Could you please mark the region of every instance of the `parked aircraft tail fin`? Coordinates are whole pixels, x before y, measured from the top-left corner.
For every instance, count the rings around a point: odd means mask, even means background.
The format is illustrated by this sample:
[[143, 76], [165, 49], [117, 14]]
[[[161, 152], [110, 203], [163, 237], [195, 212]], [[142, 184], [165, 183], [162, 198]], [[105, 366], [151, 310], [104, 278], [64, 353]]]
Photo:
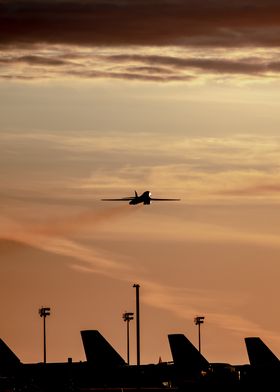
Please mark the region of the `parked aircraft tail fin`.
[[115, 367], [125, 365], [125, 361], [120, 355], [102, 335], [99, 331], [95, 330], [81, 330], [81, 335], [86, 356], [87, 361], [97, 366], [102, 367]]
[[279, 365], [280, 363], [278, 358], [277, 357], [266, 345], [259, 337], [246, 337], [245, 342], [249, 359], [251, 365], [256, 366], [272, 366]]
[[197, 349], [187, 338], [184, 334], [169, 334], [168, 336], [169, 342], [174, 364], [178, 369], [190, 372], [191, 373], [200, 372], [209, 368], [210, 364]]
[[16, 366], [20, 364], [20, 360], [19, 359], [14, 353], [6, 344], [1, 338], [0, 341], [0, 369], [3, 368], [10, 368]]

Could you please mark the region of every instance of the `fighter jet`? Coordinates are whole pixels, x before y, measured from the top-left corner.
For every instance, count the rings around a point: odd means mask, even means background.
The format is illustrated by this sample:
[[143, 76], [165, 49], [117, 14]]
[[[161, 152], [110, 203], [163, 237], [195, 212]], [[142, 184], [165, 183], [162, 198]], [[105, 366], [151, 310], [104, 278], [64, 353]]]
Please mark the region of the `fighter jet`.
[[153, 198], [151, 197], [151, 193], [150, 191], [146, 191], [139, 196], [135, 190], [135, 196], [127, 197], [116, 199], [100, 199], [103, 201], [129, 201], [130, 206], [131, 205], [135, 205], [143, 203], [145, 205], [150, 205], [152, 201], [179, 201], [180, 199], [160, 198]]

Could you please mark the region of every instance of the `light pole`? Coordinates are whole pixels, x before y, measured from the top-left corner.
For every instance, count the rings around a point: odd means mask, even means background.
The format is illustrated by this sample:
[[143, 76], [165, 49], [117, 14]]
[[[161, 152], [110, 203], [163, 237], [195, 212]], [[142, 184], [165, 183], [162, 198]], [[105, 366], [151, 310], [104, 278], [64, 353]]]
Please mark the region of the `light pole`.
[[130, 355], [129, 338], [129, 325], [130, 321], [134, 319], [133, 315], [135, 314], [131, 312], [125, 312], [122, 317], [127, 324], [127, 363], [129, 366], [130, 362]]
[[43, 317], [43, 335], [44, 343], [43, 341], [44, 347], [44, 363], [46, 363], [46, 317], [50, 315], [50, 308], [48, 307], [42, 307], [39, 309], [39, 313], [40, 317]]
[[205, 317], [203, 316], [196, 316], [194, 319], [195, 325], [198, 325], [198, 333], [199, 349], [200, 354], [201, 352], [201, 340], [200, 325], [204, 323], [204, 321]]
[[140, 285], [138, 284], [134, 284], [133, 287], [136, 288], [136, 331], [137, 349], [137, 365], [140, 366], [140, 306], [139, 295], [139, 291]]

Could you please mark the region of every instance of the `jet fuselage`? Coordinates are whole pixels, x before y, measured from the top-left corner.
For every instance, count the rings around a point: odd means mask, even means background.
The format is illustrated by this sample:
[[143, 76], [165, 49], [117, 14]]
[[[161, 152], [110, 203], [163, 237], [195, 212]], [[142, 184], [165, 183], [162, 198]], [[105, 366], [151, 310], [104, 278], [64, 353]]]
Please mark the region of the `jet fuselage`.
[[142, 195], [138, 196], [136, 196], [128, 203], [131, 205], [135, 205], [143, 203], [145, 205], [149, 205], [151, 202], [151, 192], [149, 191], [145, 191]]

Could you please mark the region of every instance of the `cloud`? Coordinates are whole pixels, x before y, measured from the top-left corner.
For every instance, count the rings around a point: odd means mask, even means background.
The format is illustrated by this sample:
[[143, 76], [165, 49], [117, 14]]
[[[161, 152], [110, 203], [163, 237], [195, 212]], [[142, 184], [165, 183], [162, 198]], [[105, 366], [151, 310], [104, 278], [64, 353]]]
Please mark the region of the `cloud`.
[[42, 235], [47, 237], [64, 236], [70, 235], [80, 231], [84, 228], [89, 227], [92, 229], [96, 228], [102, 224], [114, 219], [116, 219], [136, 212], [138, 209], [127, 208], [127, 205], [120, 205], [111, 207], [109, 206], [98, 211], [90, 210], [90, 209], [73, 215], [65, 217], [61, 217], [58, 219], [51, 219], [47, 221], [43, 224], [33, 225], [27, 229], [32, 233]]
[[126, 71], [125, 70], [117, 72], [111, 72], [89, 71], [84, 70], [80, 71], [70, 71], [66, 73], [69, 76], [91, 79], [102, 78], [116, 79], [129, 80], [143, 81], [162, 82], [170, 82], [187, 81], [193, 79], [193, 77], [185, 75], [186, 76], [172, 75], [168, 74], [166, 75], [158, 69], [145, 68], [145, 69], [134, 68], [134, 69], [131, 68]]
[[[221, 295], [219, 290], [193, 289], [178, 286], [176, 287], [162, 283], [159, 279], [153, 280], [147, 277], [145, 269], [140, 265], [131, 263], [130, 258], [123, 255], [113, 254], [108, 251], [101, 250], [91, 246], [87, 246], [75, 241], [62, 236], [55, 231], [46, 233], [35, 233], [29, 230], [28, 226], [23, 230], [19, 231], [15, 224], [13, 233], [4, 237], [7, 244], [10, 244], [10, 250], [13, 244], [11, 240], [22, 244], [27, 244], [35, 248], [48, 252], [69, 258], [68, 263], [69, 267], [80, 273], [93, 274], [98, 274], [113, 279], [130, 283], [136, 281], [145, 289], [142, 296], [143, 303], [153, 307], [167, 311], [184, 320], [192, 320], [194, 315], [198, 313], [202, 313], [207, 315], [207, 320], [219, 327], [236, 333], [242, 335], [246, 333], [264, 334], [264, 329], [244, 316], [239, 315], [235, 313], [235, 309], [246, 303], [250, 303], [250, 295], [243, 292], [239, 293], [229, 291]], [[272, 336], [276, 335], [272, 331], [266, 330], [266, 335]]]
[[226, 190], [221, 192], [220, 193], [224, 195], [235, 196], [260, 196], [271, 195], [276, 194], [276, 196], [280, 195], [280, 180], [276, 183], [269, 183], [269, 180], [264, 181], [266, 180], [264, 178], [263, 183], [256, 184], [249, 187], [244, 186], [244, 187], [233, 189]]
[[0, 236], [2, 239], [16, 241], [45, 251], [70, 257], [72, 259], [70, 265], [74, 268], [84, 272], [99, 273], [106, 276], [121, 279], [133, 275], [133, 270], [124, 260], [122, 255], [122, 261], [116, 255], [115, 259], [109, 252], [101, 251], [92, 247], [83, 245], [70, 237], [81, 232], [86, 228], [97, 229], [104, 223], [120, 218], [125, 215], [135, 213], [137, 209], [125, 208], [121, 206], [104, 208], [103, 210], [95, 211], [87, 211], [65, 216], [50, 220], [46, 219], [40, 223], [31, 223], [25, 218], [15, 220], [3, 217], [0, 227]]
[[57, 66], [61, 66], [66, 64], [66, 62], [60, 59], [43, 57], [44, 56], [32, 55], [25, 55], [27, 56], [23, 56], [16, 59], [16, 62], [21, 63], [25, 63], [29, 65], [38, 65]]
[[[185, 58], [176, 56], [152, 55], [116, 55], [108, 57], [111, 61], [119, 63], [121, 62], [127, 63], [131, 62], [142, 63], [157, 66], [166, 66], [169, 72], [177, 70], [189, 70], [196, 69], [211, 73], [238, 74], [252, 75], [263, 74], [270, 70], [279, 71], [279, 63], [265, 63], [263, 58], [243, 59], [241, 58], [237, 60], [236, 59], [216, 58], [203, 58], [187, 57]], [[165, 70], [164, 68], [159, 68], [160, 71]]]
[[0, 60], [0, 77], [7, 78], [22, 79], [23, 77], [31, 79], [46, 78], [50, 79], [59, 77], [91, 79], [116, 79], [159, 82], [189, 81], [196, 78], [187, 70], [180, 72], [170, 66], [157, 66], [145, 65], [144, 56], [139, 58], [137, 62], [129, 57], [125, 60], [125, 56], [118, 61], [118, 57], [111, 56], [111, 54], [101, 53], [97, 47], [95, 51], [78, 49], [74, 50], [67, 47], [60, 47], [44, 48], [39, 46], [28, 49], [11, 49], [3, 51]]
[[246, 45], [267, 46], [278, 46], [280, 41], [279, 34], [278, 17], [280, 6], [276, 0], [272, 0], [264, 2], [259, 0], [238, 0], [232, 3], [224, 0], [214, 0], [205, 2], [204, 0], [138, 0], [134, 1], [124, 0], [94, 0], [90, 1], [70, 0], [18, 0], [14, 1], [2, 0], [0, 4], [0, 41], [1, 45], [10, 44], [17, 44], [27, 45], [33, 43], [60, 43], [84, 45], [163, 45], [171, 45], [242, 46]]
[[222, 298], [219, 290], [205, 290], [201, 289], [193, 290], [187, 288], [167, 286], [151, 281], [146, 281], [142, 283], [145, 288], [145, 293], [143, 297], [144, 302], [152, 306], [174, 313], [177, 317], [189, 320], [193, 319], [194, 315], [199, 314], [206, 314], [207, 322], [213, 323], [217, 326], [243, 336], [249, 333], [256, 336], [264, 335], [279, 341], [278, 335], [275, 331], [269, 330], [264, 331], [264, 327], [244, 316], [234, 312], [234, 308], [240, 307], [245, 304], [250, 304], [250, 296], [244, 292], [240, 293], [236, 292], [224, 292]]
[[[12, 2], [7, 0], [0, 0], [0, 66], [0, 78], [7, 79], [34, 80], [44, 78], [122, 79], [129, 81], [164, 82], [186, 82], [203, 81], [203, 76], [218, 78], [222, 75], [234, 76], [267, 77], [274, 78], [278, 76], [280, 68], [279, 61], [280, 29], [276, 16], [280, 10], [280, 5], [275, 1], [238, 0], [233, 3], [222, 0], [138, 0], [134, 1], [122, 0], [94, 0], [90, 1], [72, 0], [16, 0]], [[260, 47], [267, 52], [259, 52]], [[229, 46], [232, 51], [225, 51]]]
[[0, 77], [27, 78], [33, 79], [44, 78], [55, 78], [112, 79], [117, 79], [156, 82], [190, 82], [203, 81], [203, 77], [209, 79], [230, 78], [277, 78], [280, 70], [279, 51], [275, 49], [271, 51], [255, 49], [247, 50], [234, 49], [229, 53], [216, 49], [202, 51], [198, 48], [185, 50], [168, 47], [164, 48], [149, 48], [139, 47], [136, 54], [135, 48], [103, 48], [97, 47], [87, 48], [58, 45], [50, 46], [36, 45], [29, 48], [7, 48], [2, 51], [0, 59]]
[[[207, 320], [221, 328], [242, 335], [246, 333], [265, 334], [273, 337], [275, 332], [263, 329], [257, 322], [251, 321], [249, 316], [238, 314], [237, 309], [250, 302], [250, 294], [246, 292], [237, 292], [232, 289], [222, 295], [219, 290], [199, 289], [194, 290], [179, 284], [176, 287], [164, 284], [159, 277], [153, 279], [149, 278], [144, 266], [140, 263], [134, 263], [134, 256], [121, 255], [117, 252], [105, 251], [89, 243], [85, 237], [82, 241], [72, 238], [73, 234], [81, 233], [85, 229], [98, 229], [105, 222], [121, 218], [136, 211], [128, 206], [119, 206], [101, 210], [95, 210], [63, 216], [62, 214], [54, 219], [44, 219], [41, 210], [40, 221], [31, 223], [27, 220], [21, 222], [17, 215], [15, 221], [1, 218], [1, 236], [28, 244], [45, 251], [69, 257], [69, 267], [80, 273], [99, 274], [109, 278], [131, 283], [133, 280], [138, 282], [146, 289], [142, 299], [146, 304], [169, 312], [185, 320], [191, 320], [195, 314], [202, 312], [207, 315]], [[152, 219], [149, 211], [149, 223], [147, 227], [147, 215], [139, 225], [133, 225], [133, 233], [127, 224], [119, 224], [114, 236], [115, 242], [122, 238], [131, 243], [140, 236], [146, 245], [157, 238], [169, 244], [179, 243], [188, 244], [195, 240], [199, 244], [215, 243], [219, 245], [233, 243], [240, 246], [256, 244], [260, 247], [279, 250], [279, 240], [278, 235], [260, 234], [254, 231], [238, 230], [226, 225], [201, 223], [190, 219], [186, 220], [184, 216], [164, 220], [165, 224], [160, 225]], [[51, 214], [49, 207], [47, 215]]]
[[[3, 174], [1, 198], [5, 200], [5, 204], [17, 200], [60, 205], [89, 205], [94, 201], [106, 196], [110, 197], [125, 196], [133, 192], [135, 186], [138, 191], [149, 189], [164, 196], [179, 197], [191, 203], [236, 203], [245, 202], [253, 203], [266, 202], [279, 203], [279, 191], [280, 177], [278, 169], [280, 162], [279, 158], [280, 142], [279, 137], [237, 135], [233, 137], [197, 137], [173, 136], [169, 134], [161, 135], [160, 141], [157, 133], [140, 132], [128, 138], [127, 133], [108, 132], [101, 136], [96, 132], [82, 132], [78, 133], [46, 132], [2, 132], [1, 137], [3, 148], [1, 158], [2, 166], [10, 169], [9, 174]], [[38, 175], [37, 167], [42, 165], [42, 169]], [[62, 165], [66, 160], [67, 166]]]

